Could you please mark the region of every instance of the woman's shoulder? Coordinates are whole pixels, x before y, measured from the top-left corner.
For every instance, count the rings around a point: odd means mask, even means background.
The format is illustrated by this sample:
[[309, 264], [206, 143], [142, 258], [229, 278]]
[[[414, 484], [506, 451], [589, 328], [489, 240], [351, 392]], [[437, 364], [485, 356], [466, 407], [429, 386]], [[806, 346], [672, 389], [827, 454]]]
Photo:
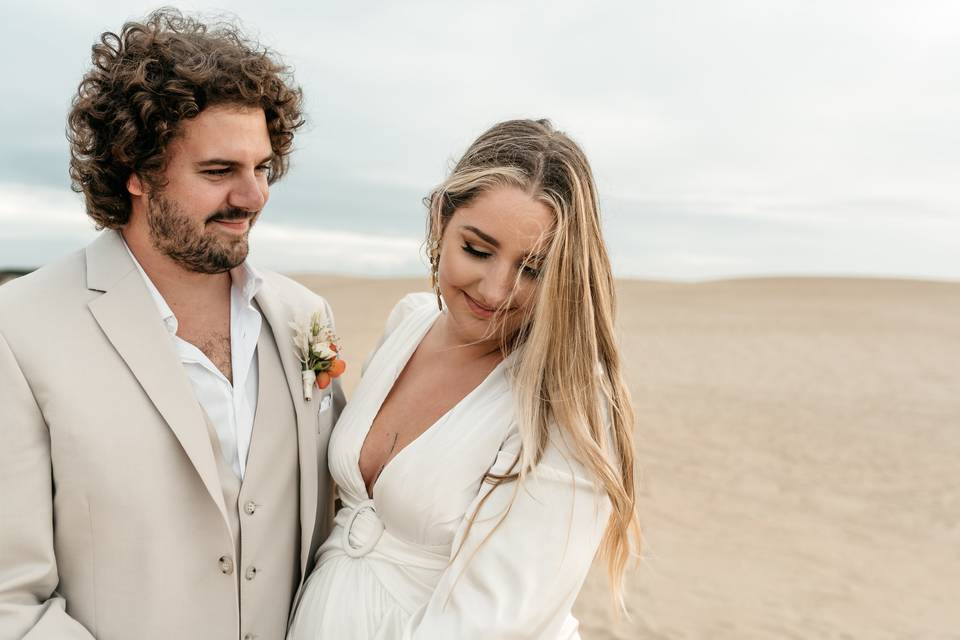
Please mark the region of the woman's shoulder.
[[396, 303], [388, 317], [385, 328], [379, 340], [367, 357], [362, 366], [360, 371], [365, 372], [368, 366], [387, 341], [404, 322], [416, 315], [423, 314], [425, 318], [430, 313], [429, 308], [437, 312], [437, 304], [435, 295], [428, 292], [418, 292], [405, 295], [401, 300]]
[[436, 296], [430, 292], [417, 292], [407, 294], [396, 303], [389, 315], [385, 329], [386, 334], [391, 333], [398, 327], [409, 317], [428, 308], [437, 308]]

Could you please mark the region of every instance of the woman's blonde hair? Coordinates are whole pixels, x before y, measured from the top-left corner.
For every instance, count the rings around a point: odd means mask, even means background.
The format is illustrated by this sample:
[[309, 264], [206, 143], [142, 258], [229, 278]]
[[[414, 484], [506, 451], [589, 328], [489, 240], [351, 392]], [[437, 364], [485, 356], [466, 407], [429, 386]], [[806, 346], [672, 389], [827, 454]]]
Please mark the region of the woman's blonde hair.
[[439, 241], [453, 213], [490, 189], [505, 186], [517, 187], [548, 206], [556, 218], [552, 229], [544, 240], [544, 259], [539, 270], [537, 290], [522, 329], [513, 336], [502, 336], [504, 350], [517, 354], [512, 371], [517, 398], [522, 449], [510, 476], [488, 476], [487, 481], [496, 485], [524, 477], [538, 464], [547, 445], [551, 421], [573, 454], [593, 475], [610, 500], [612, 509], [599, 554], [605, 560], [615, 602], [623, 609], [622, 586], [627, 563], [639, 544], [633, 445], [634, 414], [622, 370], [622, 363], [614, 330], [615, 284], [601, 230], [598, 199], [591, 169], [580, 147], [546, 120], [510, 120], [493, 126], [472, 144], [447, 178], [425, 201], [431, 210], [428, 219], [428, 252], [434, 270], [439, 261]]

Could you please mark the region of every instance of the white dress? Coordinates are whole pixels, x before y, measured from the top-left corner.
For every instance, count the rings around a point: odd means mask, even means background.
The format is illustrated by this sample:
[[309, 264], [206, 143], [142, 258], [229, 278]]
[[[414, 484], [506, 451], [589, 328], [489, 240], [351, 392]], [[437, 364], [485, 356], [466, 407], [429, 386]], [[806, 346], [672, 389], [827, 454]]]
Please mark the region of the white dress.
[[439, 313], [433, 294], [412, 294], [400, 301], [391, 314], [384, 337], [333, 432], [328, 449], [329, 466], [343, 506], [336, 515], [333, 531], [319, 549], [317, 566], [305, 584], [288, 636], [289, 640], [413, 639], [579, 638], [578, 624], [570, 611], [600, 543], [610, 511], [609, 501], [554, 437], [543, 458], [518, 491], [516, 482], [502, 485], [483, 503], [468, 533], [466, 524], [491, 485], [481, 482], [487, 472], [507, 473], [519, 450], [513, 399], [506, 372], [510, 357], [497, 366], [482, 383], [384, 466], [369, 500], [358, 463], [363, 441], [388, 392]]

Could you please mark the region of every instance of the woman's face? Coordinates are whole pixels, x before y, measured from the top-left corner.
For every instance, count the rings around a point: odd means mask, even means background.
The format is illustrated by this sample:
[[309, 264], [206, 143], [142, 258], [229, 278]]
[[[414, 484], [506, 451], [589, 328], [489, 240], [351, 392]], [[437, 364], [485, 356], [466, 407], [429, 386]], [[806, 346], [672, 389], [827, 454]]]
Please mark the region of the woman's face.
[[554, 215], [550, 207], [516, 187], [504, 186], [494, 188], [479, 195], [469, 204], [456, 209], [448, 221], [442, 235], [439, 271], [439, 283], [453, 329], [464, 343], [498, 343], [501, 337], [501, 321], [508, 337], [519, 329], [528, 307], [533, 301], [537, 285], [538, 272], [546, 249], [545, 237], [554, 223]]

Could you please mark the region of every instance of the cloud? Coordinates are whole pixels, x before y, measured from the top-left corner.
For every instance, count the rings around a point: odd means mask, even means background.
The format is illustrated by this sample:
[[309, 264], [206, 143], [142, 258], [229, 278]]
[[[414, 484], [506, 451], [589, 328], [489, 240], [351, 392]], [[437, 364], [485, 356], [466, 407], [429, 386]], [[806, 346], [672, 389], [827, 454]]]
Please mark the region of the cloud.
[[[954, 61], [960, 58], [960, 4], [946, 0], [871, 2], [861, 0], [716, 3], [708, 0], [649, 3], [558, 1], [547, 6], [502, 0], [454, 6], [433, 0], [409, 3], [263, 3], [244, 0], [227, 6], [292, 65], [305, 92], [310, 125], [298, 136], [292, 172], [278, 187], [265, 222], [310, 233], [354, 233], [352, 256], [416, 268], [399, 257], [403, 250], [367, 239], [399, 237], [413, 241], [423, 234], [423, 210], [419, 203], [476, 135], [498, 119], [546, 115], [581, 143], [591, 161], [606, 208], [614, 264], [621, 274], [712, 278], [731, 270], [819, 272], [844, 268], [866, 273], [958, 277], [960, 205], [955, 175], [960, 145], [960, 91]], [[76, 3], [45, 0], [14, 5], [7, 12], [9, 22], [39, 27], [12, 29], [0, 42], [7, 86], [24, 89], [0, 104], [0, 133], [4, 140], [0, 181], [66, 189], [64, 117], [97, 35], [155, 7], [147, 2], [106, 0], [95, 13]], [[51, 224], [51, 237], [80, 239], [64, 229]], [[285, 257], [263, 249], [267, 262]], [[205, 9], [201, 3], [186, 2], [183, 9]], [[27, 251], [7, 243], [3, 251]]]

